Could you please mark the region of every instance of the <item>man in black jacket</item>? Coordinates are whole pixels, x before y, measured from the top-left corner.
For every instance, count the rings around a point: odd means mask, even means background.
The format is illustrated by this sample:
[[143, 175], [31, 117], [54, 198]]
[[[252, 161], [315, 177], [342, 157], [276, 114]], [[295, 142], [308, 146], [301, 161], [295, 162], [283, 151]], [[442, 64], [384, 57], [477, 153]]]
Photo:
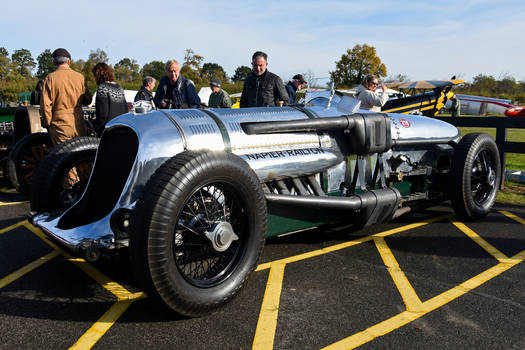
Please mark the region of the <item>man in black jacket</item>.
[[194, 85], [192, 81], [185, 78], [180, 74], [180, 64], [175, 60], [168, 60], [165, 66], [166, 76], [161, 79], [154, 98], [154, 102], [157, 108], [166, 109], [195, 108], [199, 108], [201, 102]]
[[281, 78], [267, 70], [267, 54], [258, 50], [252, 57], [252, 71], [245, 80], [244, 83], [240, 103], [240, 108], [249, 107], [256, 107], [279, 106], [281, 100], [285, 106], [289, 104], [289, 98]]

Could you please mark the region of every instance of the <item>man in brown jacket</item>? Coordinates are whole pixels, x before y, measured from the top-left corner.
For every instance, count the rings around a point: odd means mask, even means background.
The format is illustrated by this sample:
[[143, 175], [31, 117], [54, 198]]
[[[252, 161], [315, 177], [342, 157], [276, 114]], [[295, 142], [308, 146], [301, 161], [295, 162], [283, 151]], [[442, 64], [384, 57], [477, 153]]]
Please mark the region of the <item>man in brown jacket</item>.
[[87, 135], [87, 131], [83, 116], [82, 105], [86, 105], [91, 102], [92, 96], [86, 85], [83, 75], [70, 69], [71, 57], [68, 51], [62, 48], [55, 50], [52, 54], [53, 61], [56, 67], [56, 71], [48, 75], [45, 79], [40, 103], [42, 120], [48, 131], [54, 146], [75, 137]]

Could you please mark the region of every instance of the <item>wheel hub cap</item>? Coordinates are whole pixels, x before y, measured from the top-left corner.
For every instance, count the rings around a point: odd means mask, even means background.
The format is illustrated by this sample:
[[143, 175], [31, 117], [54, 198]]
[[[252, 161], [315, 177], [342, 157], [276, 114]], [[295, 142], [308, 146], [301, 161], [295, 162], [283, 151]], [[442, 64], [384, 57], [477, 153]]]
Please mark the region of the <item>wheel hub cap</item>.
[[217, 251], [222, 252], [228, 249], [233, 241], [240, 239], [234, 232], [232, 227], [230, 223], [222, 221], [214, 224], [211, 231], [206, 231], [205, 234], [212, 244], [213, 248]]

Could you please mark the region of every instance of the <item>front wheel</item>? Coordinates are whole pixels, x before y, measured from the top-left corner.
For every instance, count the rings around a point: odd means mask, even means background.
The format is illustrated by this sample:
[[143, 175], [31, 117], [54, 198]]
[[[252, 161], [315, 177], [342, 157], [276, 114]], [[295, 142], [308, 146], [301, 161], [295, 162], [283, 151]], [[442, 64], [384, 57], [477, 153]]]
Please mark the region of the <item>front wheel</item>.
[[40, 163], [34, 175], [30, 197], [31, 210], [37, 212], [64, 211], [73, 205], [81, 196], [88, 182], [95, 159], [100, 139], [88, 136], [81, 136], [66, 141], [59, 144], [52, 149]]
[[453, 159], [450, 176], [451, 181], [450, 188], [450, 195], [453, 207], [458, 216], [465, 219], [472, 219], [486, 216], [489, 212], [496, 199], [501, 180], [501, 165], [497, 145], [489, 135], [481, 133], [472, 133], [463, 137], [456, 148]]
[[230, 153], [202, 151], [198, 152], [184, 152], [170, 159], [158, 169], [148, 182], [133, 214], [130, 253], [132, 265], [139, 282], [149, 291], [154, 291], [171, 309], [188, 316], [202, 316], [225, 304], [237, 294], [255, 268], [264, 244], [267, 216], [266, 203], [259, 179], [243, 160]]

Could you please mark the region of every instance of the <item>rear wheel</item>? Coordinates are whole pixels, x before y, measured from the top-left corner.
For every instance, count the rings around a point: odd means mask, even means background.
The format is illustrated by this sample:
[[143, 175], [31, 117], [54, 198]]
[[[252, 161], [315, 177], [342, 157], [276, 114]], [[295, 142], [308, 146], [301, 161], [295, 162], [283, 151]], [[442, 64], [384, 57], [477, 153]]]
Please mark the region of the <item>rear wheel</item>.
[[87, 184], [94, 162], [99, 143], [99, 138], [83, 136], [75, 138], [59, 144], [50, 151], [40, 163], [36, 171], [34, 176], [30, 198], [31, 210], [36, 212], [63, 211], [73, 205], [81, 196]]
[[188, 316], [199, 316], [210, 312], [223, 305], [236, 295], [255, 268], [264, 244], [267, 217], [266, 204], [261, 186], [256, 175], [243, 160], [232, 154], [219, 152], [185, 152], [172, 158], [157, 170], [148, 183], [134, 211], [130, 247], [130, 254], [133, 268], [138, 279], [147, 290], [156, 294], [173, 310]]
[[456, 148], [452, 163], [450, 178], [451, 178], [450, 195], [453, 207], [458, 216], [465, 219], [471, 219], [486, 216], [489, 212], [496, 199], [501, 180], [501, 165], [497, 146], [494, 141], [489, 135], [480, 133], [472, 133], [463, 137]]
[[30, 191], [32, 179], [39, 162], [42, 160], [52, 147], [52, 143], [51, 139], [47, 133], [34, 133], [25, 136], [16, 143], [9, 155], [8, 166], [9, 177], [12, 184], [19, 192], [28, 195]]

